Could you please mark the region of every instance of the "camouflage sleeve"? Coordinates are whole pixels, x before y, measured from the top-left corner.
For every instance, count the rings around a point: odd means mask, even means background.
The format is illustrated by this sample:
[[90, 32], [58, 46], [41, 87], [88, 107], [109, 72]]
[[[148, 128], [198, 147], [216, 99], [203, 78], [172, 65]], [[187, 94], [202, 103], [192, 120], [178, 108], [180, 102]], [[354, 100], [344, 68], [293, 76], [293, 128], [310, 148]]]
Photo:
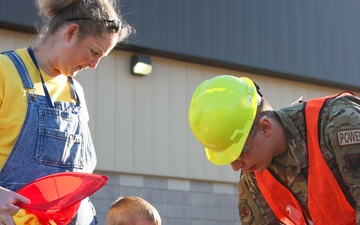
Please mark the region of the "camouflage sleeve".
[[330, 115], [328, 119], [328, 123], [325, 129], [325, 133], [334, 152], [336, 163], [338, 166], [342, 178], [349, 190], [351, 201], [353, 201], [353, 205], [356, 209], [357, 224], [360, 225], [360, 109], [359, 100], [355, 99], [358, 103], [351, 101], [341, 101], [333, 106]]
[[239, 200], [238, 204], [239, 214], [242, 224], [243, 225], [277, 225], [282, 224], [276, 217], [268, 205], [266, 201], [262, 195], [257, 185], [256, 179], [254, 174], [250, 172], [246, 172], [241, 175], [239, 185]]

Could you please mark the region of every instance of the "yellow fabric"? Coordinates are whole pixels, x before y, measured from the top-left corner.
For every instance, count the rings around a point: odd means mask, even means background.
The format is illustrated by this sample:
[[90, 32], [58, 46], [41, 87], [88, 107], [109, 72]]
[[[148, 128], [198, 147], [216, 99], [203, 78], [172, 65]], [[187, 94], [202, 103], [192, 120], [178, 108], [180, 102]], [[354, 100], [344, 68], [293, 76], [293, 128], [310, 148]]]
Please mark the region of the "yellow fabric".
[[[20, 209], [13, 217], [13, 219], [16, 225], [41, 225], [36, 215], [32, 214], [27, 214], [26, 210], [22, 209]], [[49, 221], [49, 224], [51, 225], [55, 225], [57, 224], [53, 221]]]
[[[7, 56], [0, 54], [0, 138], [0, 170], [3, 167], [14, 145], [20, 131], [25, 118], [27, 105], [26, 92], [23, 87], [23, 85], [16, 68], [12, 62]], [[70, 87], [67, 81], [67, 77], [62, 75], [54, 77], [49, 76], [42, 71], [41, 71], [48, 90], [53, 101], [62, 100], [60, 101], [75, 102], [71, 97], [70, 91]], [[31, 78], [35, 86], [35, 93], [39, 95], [44, 95], [44, 93], [39, 74], [39, 72], [33, 63], [31, 58], [26, 48], [22, 49], [17, 49], [16, 52], [23, 60], [27, 68]], [[81, 103], [84, 103], [83, 96], [83, 91], [80, 85], [76, 81], [76, 89], [81, 99]], [[87, 108], [83, 105], [82, 110]]]

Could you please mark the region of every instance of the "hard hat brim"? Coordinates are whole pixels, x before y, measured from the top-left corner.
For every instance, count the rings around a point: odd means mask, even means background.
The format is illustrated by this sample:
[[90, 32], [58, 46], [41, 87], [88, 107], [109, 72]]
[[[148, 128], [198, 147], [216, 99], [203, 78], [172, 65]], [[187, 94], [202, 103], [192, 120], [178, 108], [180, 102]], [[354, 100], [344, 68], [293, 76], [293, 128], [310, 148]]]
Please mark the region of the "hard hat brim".
[[[220, 165], [220, 166], [232, 163], [234, 161], [239, 158], [239, 157], [242, 152], [244, 146], [247, 139], [243, 138], [244, 139], [239, 140], [239, 142], [233, 144], [228, 148], [227, 149], [220, 152], [217, 152], [212, 150], [205, 147], [206, 156], [210, 162], [216, 165]], [[246, 134], [247, 138], [248, 134]]]

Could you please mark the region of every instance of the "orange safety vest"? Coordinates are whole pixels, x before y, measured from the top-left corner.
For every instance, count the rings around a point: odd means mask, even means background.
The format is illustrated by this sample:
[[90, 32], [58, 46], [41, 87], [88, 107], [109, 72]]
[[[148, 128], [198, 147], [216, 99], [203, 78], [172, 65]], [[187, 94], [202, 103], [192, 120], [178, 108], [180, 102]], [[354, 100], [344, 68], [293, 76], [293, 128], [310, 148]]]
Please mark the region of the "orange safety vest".
[[[305, 111], [307, 134], [308, 160], [309, 161], [308, 182], [308, 206], [312, 219], [313, 225], [326, 225], [330, 224], [345, 225], [352, 225], [356, 224], [356, 212], [347, 200], [326, 162], [320, 149], [318, 135], [319, 113], [326, 99], [330, 98], [334, 98], [341, 95], [349, 95], [349, 93], [341, 93], [336, 95], [328, 97], [329, 96], [311, 100], [306, 102]], [[266, 169], [263, 172], [254, 172], [261, 192], [272, 210], [278, 219], [287, 225], [302, 225], [309, 224], [298, 201], [291, 191], [281, 183]]]

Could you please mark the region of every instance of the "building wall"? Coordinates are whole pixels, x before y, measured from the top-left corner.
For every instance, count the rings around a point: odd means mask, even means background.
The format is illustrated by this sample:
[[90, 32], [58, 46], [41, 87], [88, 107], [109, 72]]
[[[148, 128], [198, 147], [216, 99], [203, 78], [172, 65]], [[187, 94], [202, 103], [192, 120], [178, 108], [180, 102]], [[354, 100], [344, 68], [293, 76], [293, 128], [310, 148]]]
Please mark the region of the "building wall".
[[[313, 84], [297, 82], [242, 72], [152, 56], [153, 72], [147, 76], [132, 76], [129, 67], [132, 53], [115, 49], [109, 56], [100, 63], [97, 69], [84, 71], [76, 77], [85, 90], [90, 117], [90, 126], [98, 155], [98, 165], [95, 172], [110, 176], [109, 183], [91, 197], [99, 213], [100, 224], [105, 224], [106, 213], [111, 204], [118, 196], [135, 195], [144, 197], [157, 207], [164, 220], [164, 224], [200, 225], [205, 224], [239, 224], [236, 206], [237, 198], [237, 184], [240, 173], [231, 171], [230, 166], [215, 166], [207, 161], [203, 148], [194, 138], [188, 126], [187, 111], [191, 96], [198, 84], [205, 80], [220, 74], [229, 74], [239, 76], [247, 76], [255, 80], [260, 86], [263, 93], [275, 108], [287, 106], [302, 96], [306, 99], [334, 93], [341, 90]], [[30, 46], [31, 35], [0, 29], [0, 50], [5, 50]]]
[[[189, 0], [154, 0], [150, 1], [138, 0], [117, 0], [121, 8], [124, 18], [137, 29], [137, 34], [130, 37], [127, 48], [163, 57], [169, 56], [174, 59], [192, 62], [200, 62], [204, 64], [263, 74], [270, 76], [301, 81], [315, 82], [319, 85], [329, 85], [355, 88], [360, 91], [358, 71], [360, 34], [359, 30], [360, 18], [358, 14], [360, 7], [360, 1], [312, 0], [290, 1], [269, 0], [265, 1], [259, 0], [228, 0], [224, 1], [214, 0], [199, 1]], [[8, 1], [2, 0], [0, 4], [0, 27], [25, 32], [34, 31], [34, 25], [39, 25], [41, 21], [33, 1], [25, 0], [16, 0]]]
[[129, 1], [121, 1], [125, 17], [139, 32], [132, 38], [130, 43], [135, 46], [143, 47], [143, 51], [160, 51], [169, 52], [184, 60], [197, 60], [203, 63], [215, 63], [221, 67], [235, 68], [244, 71], [253, 71], [284, 79], [315, 82], [320, 85], [326, 82], [336, 87], [340, 85], [354, 87], [359, 90], [360, 77], [358, 76], [359, 48], [360, 33], [358, 28], [360, 21], [358, 14], [360, 7], [360, 1], [313, 0], [287, 1], [269, 0], [265, 1], [259, 0], [228, 0], [224, 1], [212, 0], [201, 1], [185, 0], [156, 0], [150, 1], [133, 0]]
[[238, 193], [237, 184], [215, 182], [187, 179], [182, 179], [145, 175], [139, 175], [118, 173], [103, 171], [96, 171], [96, 173], [102, 174], [108, 176], [109, 180], [107, 184], [93, 195], [92, 194], [91, 199], [97, 211], [99, 224], [106, 224], [106, 216], [112, 202], [119, 197], [129, 195], [142, 197], [151, 203], [158, 211], [161, 216], [163, 225], [240, 225], [237, 207]]

